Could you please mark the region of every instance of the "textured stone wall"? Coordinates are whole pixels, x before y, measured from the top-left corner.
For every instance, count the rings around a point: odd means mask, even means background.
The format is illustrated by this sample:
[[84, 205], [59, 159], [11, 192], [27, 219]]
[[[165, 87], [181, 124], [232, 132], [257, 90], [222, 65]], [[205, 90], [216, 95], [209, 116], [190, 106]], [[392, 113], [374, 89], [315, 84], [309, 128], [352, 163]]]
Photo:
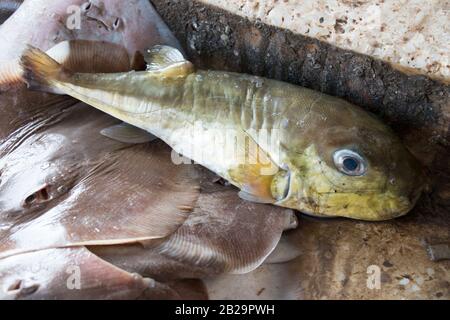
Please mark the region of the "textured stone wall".
[[284, 1], [273, 0], [201, 0], [205, 3], [215, 5], [234, 13], [272, 25], [288, 29], [296, 33], [322, 40], [339, 47], [368, 55], [392, 62], [401, 66], [415, 69], [419, 72], [435, 78], [450, 80], [450, 63], [449, 59], [450, 45], [450, 5], [448, 1], [433, 0], [429, 1], [415, 0], [291, 0]]

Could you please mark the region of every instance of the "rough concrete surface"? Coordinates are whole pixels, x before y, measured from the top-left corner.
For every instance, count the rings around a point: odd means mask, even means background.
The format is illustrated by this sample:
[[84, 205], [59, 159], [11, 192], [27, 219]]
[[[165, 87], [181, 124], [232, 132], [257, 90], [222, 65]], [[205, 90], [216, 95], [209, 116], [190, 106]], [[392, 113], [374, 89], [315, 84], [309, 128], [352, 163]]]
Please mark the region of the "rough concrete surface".
[[450, 18], [450, 2], [437, 0], [428, 1], [414, 0], [303, 0], [261, 0], [202, 0], [202, 2], [220, 7], [237, 14], [253, 19], [258, 19], [267, 24], [288, 29], [296, 33], [322, 40], [341, 48], [351, 50], [385, 60], [406, 68], [410, 68], [431, 77], [450, 80], [450, 62], [448, 54], [450, 50], [450, 30], [448, 22]]

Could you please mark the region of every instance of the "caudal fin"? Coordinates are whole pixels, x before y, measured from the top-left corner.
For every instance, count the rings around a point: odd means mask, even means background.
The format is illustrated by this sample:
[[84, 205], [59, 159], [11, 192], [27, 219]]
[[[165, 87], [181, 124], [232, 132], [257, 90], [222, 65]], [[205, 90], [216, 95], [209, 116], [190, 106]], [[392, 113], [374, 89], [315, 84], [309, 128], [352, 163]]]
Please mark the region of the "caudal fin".
[[56, 82], [62, 78], [67, 71], [56, 61], [39, 49], [28, 45], [20, 59], [20, 64], [23, 70], [23, 78], [28, 85], [29, 88], [37, 90], [42, 90], [47, 91], [56, 89], [55, 86]]

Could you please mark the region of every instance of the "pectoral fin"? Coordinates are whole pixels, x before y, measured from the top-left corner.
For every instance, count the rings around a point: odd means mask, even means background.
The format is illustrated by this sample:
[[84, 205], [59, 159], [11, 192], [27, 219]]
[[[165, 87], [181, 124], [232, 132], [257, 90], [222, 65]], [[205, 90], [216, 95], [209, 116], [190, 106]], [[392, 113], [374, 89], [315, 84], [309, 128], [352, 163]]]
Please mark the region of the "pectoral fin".
[[239, 181], [240, 186], [241, 190], [239, 193], [239, 198], [249, 201], [259, 203], [273, 203], [277, 201], [272, 197], [271, 189], [271, 185], [273, 176], [260, 175], [260, 166], [248, 164], [249, 165], [241, 165], [234, 169], [229, 171], [234, 181]]
[[157, 137], [146, 131], [138, 128], [129, 124], [122, 122], [122, 123], [105, 128], [99, 132], [106, 137], [122, 142], [134, 144], [150, 142], [158, 138]]
[[195, 71], [193, 64], [185, 59], [182, 54], [178, 49], [168, 46], [162, 45], [158, 45], [148, 49], [144, 56], [144, 58], [147, 64], [147, 71], [160, 75], [163, 77], [172, 78], [184, 77], [191, 73]]
[[238, 165], [230, 169], [228, 173], [233, 183], [241, 188], [239, 195], [242, 199], [259, 203], [273, 203], [277, 200], [272, 196], [271, 187], [272, 182], [275, 175], [279, 170], [278, 166], [271, 160], [269, 156], [251, 137], [247, 135], [244, 148], [238, 152], [239, 156]]

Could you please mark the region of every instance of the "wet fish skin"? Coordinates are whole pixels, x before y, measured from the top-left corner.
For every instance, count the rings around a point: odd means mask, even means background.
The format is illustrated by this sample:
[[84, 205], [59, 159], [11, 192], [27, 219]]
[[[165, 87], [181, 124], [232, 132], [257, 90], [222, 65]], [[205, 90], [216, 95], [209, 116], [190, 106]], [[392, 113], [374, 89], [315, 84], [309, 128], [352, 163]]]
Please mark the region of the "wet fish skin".
[[[17, 58], [17, 54], [22, 52], [28, 42], [45, 50], [47, 50], [62, 41], [79, 39], [90, 40], [102, 40], [124, 45], [130, 56], [147, 44], [159, 44], [164, 43], [181, 48], [178, 42], [153, 7], [150, 1], [144, 0], [130, 0], [125, 2], [118, 0], [95, 0], [89, 1], [90, 5], [89, 10], [81, 10], [80, 28], [72, 28], [65, 22], [73, 16], [74, 12], [68, 9], [77, 7], [81, 8], [89, 2], [85, 0], [24, 0], [22, 4], [12, 16], [1, 25], [0, 38], [2, 42], [2, 49], [0, 53], [0, 62], [7, 61]], [[22, 2], [20, 1], [8, 0], [0, 7], [6, 7], [6, 3]], [[119, 24], [118, 28], [114, 28], [113, 24], [118, 18]], [[103, 23], [103, 28], [98, 27], [99, 23]]]
[[[195, 70], [188, 61], [181, 60], [174, 50], [157, 48], [152, 60], [147, 61], [151, 67], [150, 71], [113, 74], [87, 74], [67, 72], [38, 49], [28, 48], [21, 60], [29, 85], [38, 88], [44, 84], [81, 100], [111, 115], [160, 137], [176, 151], [210, 169], [240, 188], [246, 198], [295, 209], [317, 216], [341, 216], [366, 220], [385, 220], [405, 214], [412, 209], [423, 187], [424, 181], [422, 168], [391, 130], [370, 114], [343, 100], [308, 89], [275, 80], [230, 72]], [[359, 154], [368, 170], [362, 174], [355, 176], [342, 173], [332, 158], [337, 150], [350, 150]], [[239, 140], [247, 140], [250, 146], [239, 150], [237, 158], [220, 157], [217, 152], [236, 147], [218, 140], [212, 131], [226, 132]], [[277, 170], [268, 174], [261, 171], [274, 165]], [[261, 137], [261, 130], [266, 130], [266, 136]], [[275, 143], [268, 143], [276, 134]], [[249, 158], [257, 161], [240, 161]]]
[[82, 245], [68, 248], [54, 248], [25, 253], [6, 258], [0, 260], [0, 300], [80, 299], [101, 300], [148, 299], [178, 299], [187, 298], [206, 299], [207, 295], [200, 280], [182, 281], [173, 281], [169, 283], [162, 283], [135, 273], [130, 273], [120, 269], [95, 255]]

